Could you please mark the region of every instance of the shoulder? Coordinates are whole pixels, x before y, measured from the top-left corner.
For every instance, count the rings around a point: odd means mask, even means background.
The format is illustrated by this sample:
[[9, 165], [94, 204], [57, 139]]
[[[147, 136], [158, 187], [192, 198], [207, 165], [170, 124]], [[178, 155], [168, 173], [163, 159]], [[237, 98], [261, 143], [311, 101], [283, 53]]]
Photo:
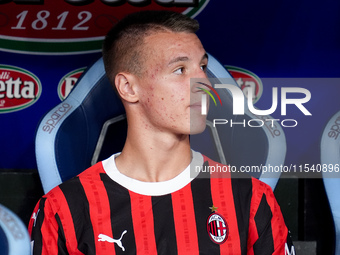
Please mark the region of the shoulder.
[[104, 174], [105, 172], [102, 166], [102, 162], [100, 162], [90, 167], [78, 175], [62, 183], [50, 191], [42, 197], [42, 201], [43, 200], [45, 204], [47, 202], [50, 206], [56, 210], [60, 210], [60, 208], [67, 204], [69, 199], [73, 197], [81, 197], [80, 194], [84, 193], [84, 185], [88, 185], [90, 182], [95, 183], [96, 181], [100, 181], [100, 174]]
[[204, 162], [203, 167], [203, 171], [209, 173], [211, 178], [223, 178], [230, 179], [232, 183], [233, 186], [241, 191], [252, 192], [253, 182], [255, 182], [255, 184], [261, 183], [260, 181], [254, 178], [248, 174], [237, 171], [237, 169], [232, 168], [228, 165], [217, 162], [211, 159], [204, 155], [203, 156]]
[[227, 175], [219, 175], [222, 177], [229, 177], [234, 180], [236, 180], [239, 185], [254, 189], [257, 191], [264, 192], [271, 192], [271, 187], [263, 182], [253, 177], [247, 173], [239, 171], [239, 169], [234, 168], [227, 164], [223, 164], [215, 161], [204, 155], [202, 155], [203, 157], [204, 162], [203, 169], [208, 166], [209, 168], [210, 173], [212, 177], [218, 177], [220, 176], [215, 174], [220, 173], [230, 173]]
[[276, 207], [276, 199], [273, 191], [271, 187], [265, 183], [257, 179], [252, 178], [252, 190], [253, 196], [252, 194], [253, 200], [253, 204], [257, 206], [261, 203], [268, 203], [268, 204], [272, 209], [275, 205]]
[[240, 197], [244, 201], [248, 201], [251, 209], [250, 213], [256, 214], [256, 212], [264, 206], [268, 206], [271, 211], [277, 211], [278, 207], [275, 196], [271, 187], [262, 181], [250, 176], [244, 175], [241, 178], [240, 175], [235, 175], [238, 177], [233, 176], [231, 180], [234, 192], [234, 195]]
[[38, 214], [41, 221], [47, 221], [55, 223], [56, 215], [62, 215], [61, 219], [69, 219], [67, 222], [71, 222], [71, 217], [85, 212], [88, 208], [88, 204], [89, 202], [88, 197], [85, 191], [86, 187], [90, 187], [92, 184], [95, 188], [101, 178], [100, 174], [105, 173], [101, 162], [87, 169], [79, 175], [68, 180], [54, 188], [42, 197], [38, 202], [33, 212], [32, 218], [30, 221], [30, 229], [32, 229], [35, 224]]
[[209, 173], [211, 178], [224, 178], [230, 181], [234, 196], [239, 197], [244, 201], [251, 201], [252, 206], [258, 206], [263, 198], [264, 196], [269, 202], [275, 201], [275, 197], [272, 190], [270, 186], [263, 182], [253, 177], [246, 173], [240, 172], [234, 169], [231, 169], [229, 165], [222, 164], [211, 159], [203, 155], [204, 160], [203, 169], [206, 173]]

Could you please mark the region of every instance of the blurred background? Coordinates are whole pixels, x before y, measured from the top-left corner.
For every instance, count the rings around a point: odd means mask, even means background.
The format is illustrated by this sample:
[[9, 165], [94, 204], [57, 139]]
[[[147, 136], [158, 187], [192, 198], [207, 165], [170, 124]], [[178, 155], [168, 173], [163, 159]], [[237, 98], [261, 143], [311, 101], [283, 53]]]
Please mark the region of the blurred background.
[[[284, 119], [295, 119], [299, 124], [293, 128], [284, 128], [287, 144], [286, 165], [302, 166], [308, 164], [317, 166], [320, 162], [320, 140], [326, 124], [340, 109], [340, 86], [337, 81], [340, 70], [340, 2], [333, 0], [318, 1], [314, 0], [257, 1], [243, 0], [236, 1], [222, 0], [172, 0], [166, 1], [156, 0], [135, 1], [73, 0], [0, 0], [0, 202], [18, 215], [27, 226], [34, 207], [43, 192], [37, 169], [35, 157], [35, 135], [40, 119], [53, 107], [65, 99], [84, 70], [101, 57], [101, 42], [108, 29], [128, 13], [146, 9], [168, 9], [183, 13], [198, 20], [201, 26], [198, 34], [206, 50], [221, 62], [229, 70], [243, 91], [251, 89], [255, 92], [254, 105], [261, 109], [269, 109], [272, 102], [272, 87], [284, 87], [290, 85], [266, 83], [266, 78], [313, 78], [320, 82], [304, 82], [298, 86], [308, 89], [311, 93], [311, 100], [304, 105], [313, 115], [308, 117], [295, 107], [287, 108], [287, 114]], [[284, 173], [278, 183], [275, 192], [293, 239], [304, 254], [334, 254], [335, 236], [333, 220], [321, 173], [310, 175], [299, 176], [292, 173]], [[275, 118], [283, 119], [279, 108], [271, 115]]]

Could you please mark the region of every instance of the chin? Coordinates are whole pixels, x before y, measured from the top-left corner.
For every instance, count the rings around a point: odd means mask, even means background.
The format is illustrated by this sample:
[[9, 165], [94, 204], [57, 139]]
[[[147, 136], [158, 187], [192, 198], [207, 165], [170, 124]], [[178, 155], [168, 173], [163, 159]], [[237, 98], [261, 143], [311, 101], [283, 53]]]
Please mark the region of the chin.
[[190, 135], [200, 134], [201, 133], [205, 130], [206, 126], [206, 124], [205, 120], [203, 121], [202, 121], [198, 123], [190, 123]]

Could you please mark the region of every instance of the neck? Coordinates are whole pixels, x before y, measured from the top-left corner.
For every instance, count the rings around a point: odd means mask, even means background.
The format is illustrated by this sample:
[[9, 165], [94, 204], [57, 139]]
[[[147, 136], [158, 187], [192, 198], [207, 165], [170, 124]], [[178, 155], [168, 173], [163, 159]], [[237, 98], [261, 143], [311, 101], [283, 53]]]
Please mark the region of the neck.
[[143, 130], [137, 126], [139, 128], [133, 129], [129, 128], [128, 131], [127, 139], [121, 154], [116, 159], [116, 164], [118, 169], [122, 174], [141, 181], [152, 182], [165, 181], [173, 178], [179, 174], [190, 164], [191, 158], [191, 153], [189, 139], [189, 135], [178, 135], [178, 136], [164, 132], [144, 129]]

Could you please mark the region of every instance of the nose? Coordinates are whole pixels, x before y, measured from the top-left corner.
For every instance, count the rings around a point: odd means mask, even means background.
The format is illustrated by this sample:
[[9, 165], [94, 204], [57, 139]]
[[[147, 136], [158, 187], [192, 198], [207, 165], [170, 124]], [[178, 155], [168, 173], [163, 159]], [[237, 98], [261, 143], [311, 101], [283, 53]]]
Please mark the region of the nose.
[[210, 91], [211, 84], [208, 78], [207, 73], [203, 70], [201, 66], [198, 66], [195, 70], [195, 72], [190, 80], [191, 88], [191, 92], [194, 93], [201, 92], [199, 93]]
[[190, 81], [191, 85], [191, 89], [193, 93], [200, 92], [206, 93], [210, 91], [212, 87], [211, 83], [207, 77], [203, 78], [191, 78]]

